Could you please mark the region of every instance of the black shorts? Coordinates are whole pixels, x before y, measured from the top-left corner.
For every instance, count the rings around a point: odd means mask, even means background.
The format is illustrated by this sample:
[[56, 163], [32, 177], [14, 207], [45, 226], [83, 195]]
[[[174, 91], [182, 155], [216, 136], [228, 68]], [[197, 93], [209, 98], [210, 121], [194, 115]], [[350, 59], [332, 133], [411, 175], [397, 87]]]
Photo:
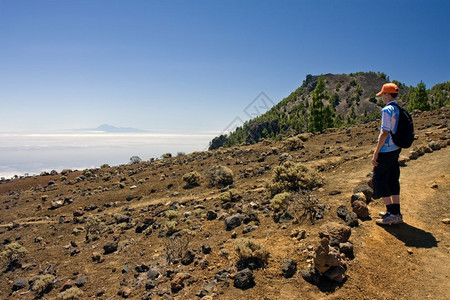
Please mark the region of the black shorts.
[[393, 195], [400, 195], [400, 182], [399, 184], [400, 170], [398, 160], [401, 149], [395, 150], [397, 151], [379, 153], [377, 161], [379, 166], [374, 167], [373, 174], [373, 183], [374, 193], [373, 198], [377, 199], [381, 197], [389, 197]]

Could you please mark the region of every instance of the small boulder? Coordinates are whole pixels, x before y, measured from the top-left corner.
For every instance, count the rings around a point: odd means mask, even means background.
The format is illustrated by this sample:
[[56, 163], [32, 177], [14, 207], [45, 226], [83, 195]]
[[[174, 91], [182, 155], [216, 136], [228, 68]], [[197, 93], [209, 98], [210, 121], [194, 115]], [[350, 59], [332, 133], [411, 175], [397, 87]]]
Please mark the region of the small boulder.
[[149, 225], [145, 223], [139, 223], [136, 225], [135, 232], [137, 233], [141, 233], [149, 227]]
[[345, 219], [347, 225], [351, 227], [357, 227], [359, 225], [358, 218], [357, 214], [353, 211], [348, 213]]
[[160, 274], [157, 270], [152, 267], [150, 267], [147, 273], [147, 279], [151, 279], [152, 280], [157, 279], [160, 275]]
[[318, 246], [316, 247], [315, 252], [314, 264], [316, 269], [321, 273], [324, 273], [334, 266], [340, 266], [344, 264], [339, 252], [338, 249], [329, 246], [329, 242], [328, 238], [322, 238]]
[[195, 257], [195, 253], [190, 250], [186, 250], [186, 251], [183, 256], [181, 260], [181, 263], [184, 265], [188, 265], [192, 263], [194, 261]]
[[147, 291], [151, 290], [156, 287], [157, 284], [156, 283], [154, 280], [149, 279], [146, 281], [145, 288]]
[[351, 234], [351, 230], [350, 227], [342, 225], [338, 223], [334, 222], [328, 222], [320, 227], [319, 232], [319, 237], [325, 237], [329, 238], [331, 246], [332, 245], [336, 245], [340, 243], [344, 243], [347, 242]]
[[242, 221], [244, 217], [242, 214], [235, 214], [226, 218], [225, 219], [225, 229], [228, 231], [230, 231], [241, 225]]
[[297, 264], [294, 260], [290, 259], [285, 259], [281, 267], [282, 274], [285, 278], [289, 278], [293, 276], [296, 273], [297, 269]]
[[215, 288], [216, 284], [217, 284], [216, 279], [205, 284], [202, 289], [197, 295], [197, 296], [202, 298], [206, 296], [214, 291], [214, 286]]
[[247, 225], [243, 230], [243, 234], [245, 234], [256, 230], [257, 228], [258, 230], [258, 226]]
[[124, 223], [129, 223], [131, 220], [131, 216], [128, 215], [116, 214], [114, 217], [116, 221], [117, 224]]
[[129, 265], [125, 265], [122, 269], [122, 274], [125, 274], [129, 272], [130, 268], [130, 266]]
[[410, 160], [410, 158], [406, 156], [400, 156], [398, 161], [400, 166], [406, 166], [406, 165]]
[[337, 211], [337, 213], [338, 217], [339, 217], [344, 220], [345, 220], [346, 217], [349, 212], [348, 208], [344, 205], [342, 205], [338, 207], [336, 211]]
[[217, 213], [213, 210], [208, 210], [206, 214], [207, 221], [208, 220], [215, 220], [217, 217]]
[[354, 189], [352, 194], [363, 193], [365, 198], [366, 203], [368, 203], [371, 201], [373, 194], [373, 190], [369, 185], [367, 181], [368, 180], [362, 180]]
[[352, 209], [355, 214], [360, 218], [367, 218], [371, 215], [370, 214], [368, 207], [366, 203], [361, 201], [354, 201], [352, 204]]
[[416, 151], [410, 151], [409, 154], [409, 159], [413, 160], [418, 159], [419, 155], [420, 154]]
[[346, 277], [345, 272], [346, 270], [344, 266], [336, 266], [332, 267], [323, 274], [330, 279], [339, 283], [342, 283], [345, 279]]
[[340, 252], [344, 254], [347, 258], [353, 259], [354, 257], [354, 248], [352, 243], [351, 242], [347, 242], [345, 243], [341, 243], [339, 244], [339, 248]]
[[277, 222], [281, 223], [285, 223], [290, 222], [295, 218], [287, 211], [283, 212], [279, 217], [279, 221]]
[[359, 193], [354, 193], [351, 197], [351, 203], [356, 202], [354, 201], [358, 201], [365, 202], [366, 200], [365, 195], [361, 192], [357, 192]]
[[80, 277], [75, 280], [75, 285], [80, 288], [81, 287], [83, 287], [88, 281], [88, 276], [82, 276]]
[[303, 279], [308, 282], [312, 284], [317, 285], [319, 282], [320, 278], [320, 274], [317, 269], [313, 268], [315, 267], [309, 267], [311, 268], [306, 268], [301, 270], [301, 274]]
[[26, 279], [20, 278], [22, 279], [18, 279], [13, 282], [12, 289], [13, 292], [16, 291], [20, 290], [24, 288], [28, 285], [28, 280]]
[[108, 254], [112, 253], [116, 251], [117, 251], [118, 247], [118, 243], [115, 241], [110, 241], [112, 242], [107, 242], [103, 247], [105, 256], [107, 254]]
[[429, 145], [425, 145], [423, 148], [425, 153], [432, 153], [433, 151], [433, 150]]
[[211, 246], [210, 248], [209, 244], [205, 244], [207, 243], [203, 244], [201, 248], [202, 248], [202, 253], [205, 254], [205, 255], [210, 253], [211, 251]]
[[431, 141], [431, 143], [430, 141], [428, 145], [431, 149], [436, 150], [440, 150], [441, 148], [441, 146], [439, 142], [435, 141]]
[[84, 212], [82, 208], [80, 208], [82, 207], [78, 208], [74, 211], [73, 212], [73, 216], [75, 217], [79, 217], [84, 215]]
[[125, 287], [123, 287], [119, 290], [118, 295], [124, 298], [126, 298], [130, 297], [132, 293], [132, 289], [129, 287], [123, 286]]
[[255, 285], [253, 272], [249, 269], [247, 268], [242, 270], [235, 274], [234, 279], [234, 287], [245, 290], [246, 289], [253, 287]]
[[143, 273], [149, 271], [150, 267], [145, 264], [139, 264], [141, 265], [136, 265], [135, 270], [138, 273]]
[[172, 279], [170, 283], [171, 288], [173, 292], [177, 292], [182, 289], [184, 288], [186, 280], [190, 279], [192, 277], [190, 274], [186, 273], [177, 273]]

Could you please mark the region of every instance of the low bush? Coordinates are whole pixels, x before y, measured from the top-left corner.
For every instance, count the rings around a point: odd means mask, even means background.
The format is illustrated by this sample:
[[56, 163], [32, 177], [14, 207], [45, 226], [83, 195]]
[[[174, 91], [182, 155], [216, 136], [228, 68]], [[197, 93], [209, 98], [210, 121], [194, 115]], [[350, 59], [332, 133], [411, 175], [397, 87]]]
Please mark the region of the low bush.
[[138, 156], [132, 156], [129, 161], [130, 164], [137, 164], [142, 162], [142, 159]]
[[174, 210], [168, 210], [165, 212], [165, 216], [170, 220], [172, 220], [178, 217], [179, 217], [179, 212]]
[[207, 171], [207, 174], [210, 186], [220, 187], [224, 187], [232, 184], [233, 182], [233, 174], [232, 170], [224, 166], [218, 165], [220, 166], [215, 166], [211, 168]]
[[224, 192], [220, 195], [220, 199], [223, 203], [230, 202], [236, 202], [242, 199], [242, 197], [237, 189], [231, 189], [229, 190]]
[[282, 145], [283, 145], [283, 149], [287, 150], [288, 151], [293, 151], [304, 148], [304, 146], [302, 140], [298, 137], [292, 137], [285, 140]]
[[315, 223], [316, 215], [318, 210], [318, 206], [319, 202], [316, 198], [310, 195], [304, 195], [298, 194], [292, 202], [290, 209], [298, 221], [301, 222], [307, 218], [313, 225]]
[[186, 173], [182, 178], [187, 184], [189, 186], [193, 186], [191, 187], [197, 186], [199, 185], [201, 177], [200, 173], [199, 173], [196, 171], [191, 171], [193, 172]]
[[161, 155], [161, 158], [164, 159], [171, 158], [172, 156], [172, 154], [170, 153], [163, 153], [165, 154]]
[[290, 161], [286, 161], [282, 165], [275, 168], [273, 177], [271, 181], [267, 184], [267, 188], [270, 193], [272, 197], [280, 193], [288, 191], [292, 191], [296, 192], [302, 190], [310, 190], [316, 187], [322, 186], [324, 181], [322, 176], [316, 172], [312, 171], [302, 164], [298, 163], [294, 163]]
[[58, 294], [58, 299], [67, 300], [75, 300], [82, 299], [83, 293], [83, 291], [77, 287], [72, 287]]
[[234, 247], [238, 259], [237, 264], [238, 269], [242, 269], [248, 267], [252, 269], [263, 267], [267, 265], [270, 253], [262, 246], [258, 243], [251, 239], [243, 238], [239, 238], [234, 243]]
[[14, 268], [15, 265], [19, 265], [21, 259], [24, 258], [28, 251], [25, 247], [17, 242], [13, 242], [5, 246], [5, 248], [0, 254], [0, 258], [2, 262], [4, 267], [10, 268]]
[[85, 240], [88, 241], [90, 240], [90, 235], [98, 235], [102, 232], [103, 226], [103, 224], [99, 218], [95, 216], [89, 216], [84, 220]]
[[38, 297], [40, 297], [44, 294], [49, 292], [53, 287], [55, 276], [54, 276], [50, 274], [45, 274], [47, 275], [42, 275], [37, 278], [34, 282], [32, 286], [32, 291], [34, 291]]
[[180, 261], [184, 254], [188, 249], [190, 241], [189, 237], [185, 235], [181, 235], [183, 236], [175, 236], [167, 238], [163, 243], [164, 243], [164, 251], [166, 255], [166, 259], [168, 263], [177, 263]]
[[281, 192], [283, 193], [276, 194], [271, 201], [271, 205], [274, 210], [277, 211], [284, 210], [288, 207], [290, 202], [292, 199], [292, 195], [288, 192]]

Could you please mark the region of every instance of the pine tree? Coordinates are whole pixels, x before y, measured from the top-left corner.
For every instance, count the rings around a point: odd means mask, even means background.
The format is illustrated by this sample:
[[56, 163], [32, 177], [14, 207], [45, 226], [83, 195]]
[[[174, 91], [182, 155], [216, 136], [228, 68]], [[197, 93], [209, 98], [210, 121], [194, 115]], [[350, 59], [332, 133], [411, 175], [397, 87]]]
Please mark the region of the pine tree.
[[[311, 109], [309, 119], [309, 130], [312, 132], [322, 132], [329, 124], [327, 117], [329, 113], [329, 109], [324, 109], [324, 104], [322, 100], [329, 99], [329, 95], [327, 90], [325, 88], [325, 84], [322, 76], [320, 76], [317, 84], [312, 94], [312, 98]], [[332, 119], [332, 115], [328, 117]]]
[[416, 88], [413, 88], [410, 94], [408, 107], [410, 111], [411, 110], [418, 109], [418, 110], [425, 111], [430, 110], [430, 106], [428, 98], [428, 93], [426, 89], [426, 85], [421, 81], [417, 86]]

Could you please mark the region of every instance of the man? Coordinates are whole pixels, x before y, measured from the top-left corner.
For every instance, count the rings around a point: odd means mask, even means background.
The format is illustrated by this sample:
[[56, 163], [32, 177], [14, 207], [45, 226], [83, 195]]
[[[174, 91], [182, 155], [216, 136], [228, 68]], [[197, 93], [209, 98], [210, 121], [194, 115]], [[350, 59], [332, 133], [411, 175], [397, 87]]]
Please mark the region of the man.
[[400, 212], [400, 185], [399, 183], [400, 171], [398, 159], [401, 148], [394, 144], [391, 134], [396, 132], [399, 113], [398, 108], [392, 105], [398, 95], [398, 86], [393, 83], [388, 83], [383, 85], [382, 89], [376, 96], [381, 96], [385, 106], [381, 112], [381, 128], [376, 148], [372, 159], [372, 163], [374, 167], [373, 174], [374, 199], [382, 198], [386, 207], [386, 212], [380, 212], [381, 218], [376, 220], [376, 223], [380, 225], [390, 225], [403, 223], [402, 216]]

